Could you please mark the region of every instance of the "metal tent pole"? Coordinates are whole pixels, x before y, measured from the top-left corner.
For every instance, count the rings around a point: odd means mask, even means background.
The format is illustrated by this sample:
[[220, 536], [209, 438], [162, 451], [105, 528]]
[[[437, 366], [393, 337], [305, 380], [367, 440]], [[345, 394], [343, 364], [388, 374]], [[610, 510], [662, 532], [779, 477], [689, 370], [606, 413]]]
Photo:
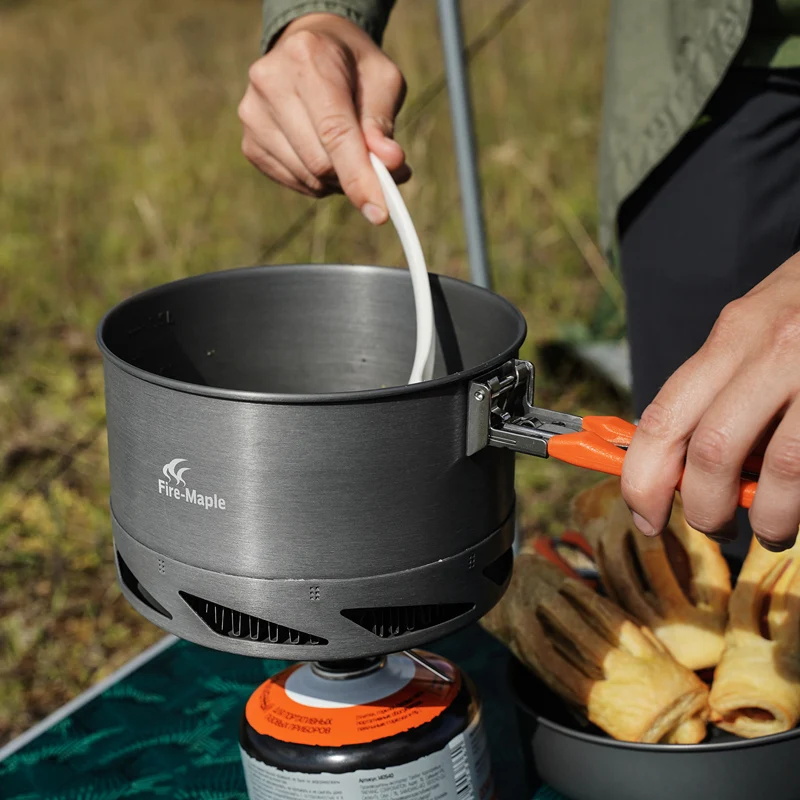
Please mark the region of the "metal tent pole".
[[471, 103], [465, 59], [459, 0], [438, 0], [439, 20], [447, 81], [461, 197], [462, 211], [470, 272], [472, 282], [486, 288], [491, 288], [491, 279], [488, 262], [480, 182], [477, 166], [477, 159]]

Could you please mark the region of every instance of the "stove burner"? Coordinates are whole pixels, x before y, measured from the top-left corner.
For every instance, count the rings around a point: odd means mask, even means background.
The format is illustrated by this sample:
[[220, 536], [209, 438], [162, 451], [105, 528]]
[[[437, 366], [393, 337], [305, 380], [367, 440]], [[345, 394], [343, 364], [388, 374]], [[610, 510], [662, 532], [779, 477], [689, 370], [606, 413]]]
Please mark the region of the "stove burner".
[[386, 657], [372, 657], [366, 658], [312, 662], [311, 667], [312, 671], [319, 677], [331, 680], [343, 680], [366, 676], [383, 668], [386, 664]]

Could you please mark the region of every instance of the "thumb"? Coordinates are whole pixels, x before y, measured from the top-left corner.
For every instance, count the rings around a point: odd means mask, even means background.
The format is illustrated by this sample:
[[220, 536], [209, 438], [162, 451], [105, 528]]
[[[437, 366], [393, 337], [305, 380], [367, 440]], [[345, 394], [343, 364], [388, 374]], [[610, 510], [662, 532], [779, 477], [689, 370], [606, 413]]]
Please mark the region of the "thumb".
[[394, 172], [405, 164], [405, 154], [402, 147], [391, 137], [391, 126], [387, 124], [385, 120], [378, 117], [371, 116], [362, 118], [361, 123], [362, 130], [368, 149], [376, 155], [385, 165], [390, 172]]

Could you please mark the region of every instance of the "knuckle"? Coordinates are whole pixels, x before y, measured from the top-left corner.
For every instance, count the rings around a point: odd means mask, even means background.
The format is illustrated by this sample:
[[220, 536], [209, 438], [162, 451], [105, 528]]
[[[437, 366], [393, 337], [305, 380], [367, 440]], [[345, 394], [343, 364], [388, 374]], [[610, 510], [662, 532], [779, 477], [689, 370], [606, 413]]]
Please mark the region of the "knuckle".
[[290, 58], [299, 63], [307, 63], [312, 61], [321, 48], [325, 46], [328, 41], [325, 36], [315, 31], [305, 29], [294, 32], [281, 43], [283, 52]]
[[242, 153], [249, 162], [261, 172], [274, 180], [278, 180], [277, 174], [275, 173], [274, 166], [265, 152], [257, 146], [249, 143], [245, 140], [242, 144]]
[[354, 126], [346, 115], [342, 114], [333, 113], [325, 116], [321, 119], [318, 128], [318, 134], [323, 145], [329, 151], [337, 149], [344, 142], [345, 142], [354, 131]]
[[800, 437], [796, 436], [781, 437], [779, 441], [773, 442], [773, 446], [769, 447], [765, 456], [764, 467], [768, 473], [784, 481], [795, 482], [800, 482]]
[[661, 507], [664, 500], [665, 494], [671, 497], [674, 491], [668, 487], [666, 489], [656, 481], [646, 479], [637, 471], [633, 472], [624, 470], [620, 478], [621, 493], [624, 501], [630, 510], [638, 512], [651, 521], [661, 514]]
[[800, 308], [785, 309], [777, 315], [774, 322], [772, 332], [772, 341], [771, 343], [773, 351], [780, 353], [789, 352], [796, 352], [800, 341]]
[[722, 328], [726, 330], [737, 327], [740, 322], [747, 312], [747, 301], [742, 298], [739, 298], [728, 303], [722, 310], [719, 315], [717, 322]]
[[306, 160], [306, 166], [312, 175], [321, 180], [330, 177], [333, 173], [333, 168], [329, 158], [324, 154], [319, 153], [309, 156]]
[[269, 57], [263, 57], [255, 62], [249, 67], [248, 76], [250, 83], [257, 87], [261, 88], [269, 83], [271, 79], [271, 69], [269, 61]]
[[245, 97], [240, 102], [237, 108], [237, 114], [239, 119], [242, 124], [246, 124], [251, 120], [252, 116], [251, 104], [249, 98]]
[[730, 462], [729, 453], [731, 444], [729, 432], [718, 428], [704, 427], [699, 427], [691, 438], [688, 449], [687, 457], [690, 462], [705, 472], [717, 473], [726, 470]]
[[639, 422], [638, 429], [649, 437], [660, 439], [668, 439], [674, 429], [674, 416], [671, 408], [658, 400], [654, 400], [647, 407], [642, 414]]
[[387, 91], [395, 95], [399, 95], [405, 92], [406, 86], [406, 82], [402, 72], [393, 62], [387, 61], [386, 65], [383, 70], [382, 78], [382, 82]]
[[255, 163], [259, 154], [259, 149], [248, 135], [242, 138], [241, 148], [242, 154], [250, 161]]
[[742, 324], [744, 319], [748, 314], [748, 304], [746, 299], [740, 298], [729, 303], [723, 308], [713, 326], [709, 338], [710, 343], [727, 342], [741, 336]]
[[631, 499], [639, 497], [642, 493], [641, 485], [624, 469], [623, 470], [620, 479], [621, 492], [626, 499], [631, 498]]
[[357, 176], [340, 176], [340, 184], [342, 192], [348, 197], [359, 205], [361, 204], [362, 194], [363, 194], [360, 181]]
[[634, 508], [640, 508], [647, 498], [648, 494], [646, 488], [634, 481], [623, 471], [620, 481], [622, 496], [628, 506]]

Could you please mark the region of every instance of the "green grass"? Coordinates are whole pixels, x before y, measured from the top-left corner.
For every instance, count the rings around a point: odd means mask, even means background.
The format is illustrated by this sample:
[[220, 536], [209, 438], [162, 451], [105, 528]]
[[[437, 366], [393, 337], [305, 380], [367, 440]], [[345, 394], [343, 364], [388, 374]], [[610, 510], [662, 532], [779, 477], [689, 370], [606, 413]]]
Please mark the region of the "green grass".
[[[273, 262], [333, 261], [402, 264], [402, 253], [390, 227], [372, 231], [340, 197], [315, 204], [272, 186], [241, 158], [236, 108], [259, 37], [258, 3], [229, 0], [103, 2], [99, 0], [0, 0], [0, 379], [0, 741], [14, 735], [115, 668], [162, 634], [127, 607], [115, 584], [106, 500], [108, 487], [101, 368], [92, 335], [102, 311], [138, 289], [187, 275], [261, 261], [269, 251]], [[540, 404], [576, 412], [626, 413], [625, 403], [572, 367], [544, 360], [536, 348], [568, 331], [614, 333], [621, 327], [618, 287], [608, 281], [584, 231], [594, 232], [595, 163], [606, 3], [595, 0], [530, 0], [516, 18], [475, 58], [473, 78], [488, 231], [496, 289], [522, 308], [531, 328], [524, 355], [538, 362]], [[399, 135], [416, 175], [404, 191], [434, 271], [467, 278], [446, 97], [440, 95]], [[442, 69], [431, 0], [402, 0], [385, 45], [407, 74], [411, 111], [416, 96]], [[561, 464], [520, 459], [521, 518], [526, 526], [554, 533], [566, 522], [570, 496], [593, 478]], [[464, 0], [467, 38], [481, 30], [502, 4]], [[287, 226], [305, 211], [313, 216], [305, 232], [277, 250], [273, 246]]]

